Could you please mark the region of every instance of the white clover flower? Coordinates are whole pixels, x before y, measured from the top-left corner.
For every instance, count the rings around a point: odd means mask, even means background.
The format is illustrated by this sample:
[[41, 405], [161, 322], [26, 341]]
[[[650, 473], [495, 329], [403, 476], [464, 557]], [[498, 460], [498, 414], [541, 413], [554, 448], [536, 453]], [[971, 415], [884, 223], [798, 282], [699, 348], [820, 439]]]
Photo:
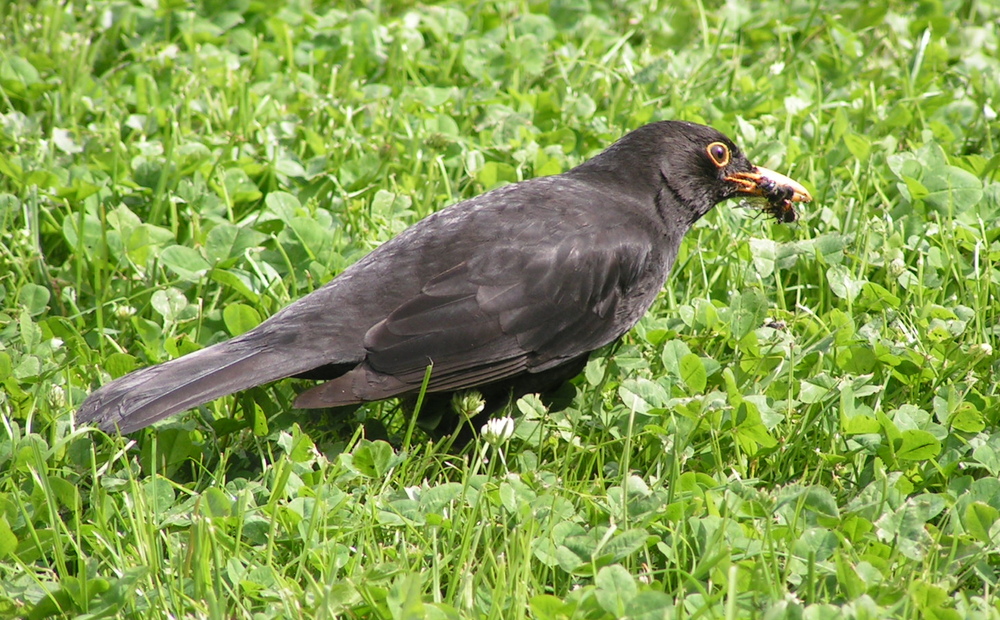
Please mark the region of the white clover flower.
[[482, 427], [481, 432], [483, 439], [490, 445], [497, 446], [507, 441], [512, 437], [514, 430], [514, 421], [510, 416], [491, 419]]
[[970, 346], [970, 354], [979, 356], [988, 357], [992, 356], [993, 352], [992, 346], [988, 343], [984, 342]]
[[134, 307], [127, 305], [118, 305], [116, 304], [113, 308], [113, 312], [119, 319], [123, 319], [128, 318], [136, 314], [136, 310]]
[[905, 261], [901, 258], [897, 257], [890, 262], [888, 270], [891, 276], [898, 276], [907, 271], [907, 267]]
[[67, 402], [65, 391], [61, 386], [53, 386], [50, 390], [48, 395], [49, 401], [54, 407], [59, 408], [64, 407]]
[[471, 390], [462, 392], [456, 393], [452, 400], [452, 406], [454, 411], [460, 415], [471, 418], [483, 411], [486, 403], [479, 391]]

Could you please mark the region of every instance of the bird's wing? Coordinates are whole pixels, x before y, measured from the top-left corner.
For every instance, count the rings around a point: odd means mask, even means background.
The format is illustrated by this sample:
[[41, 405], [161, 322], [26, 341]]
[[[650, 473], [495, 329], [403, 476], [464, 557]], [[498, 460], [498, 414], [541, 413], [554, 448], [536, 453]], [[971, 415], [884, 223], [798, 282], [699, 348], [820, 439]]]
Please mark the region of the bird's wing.
[[428, 282], [416, 296], [401, 305], [368, 331], [364, 340], [367, 366], [381, 375], [389, 375], [406, 384], [421, 385], [428, 364], [433, 364], [430, 390], [462, 389], [512, 376], [524, 371], [540, 371], [611, 342], [632, 326], [634, 319], [624, 317], [620, 307], [636, 282], [648, 271], [651, 246], [647, 240], [625, 230], [588, 227], [556, 241], [542, 234], [532, 243], [518, 237], [492, 244], [492, 248], [445, 271]]

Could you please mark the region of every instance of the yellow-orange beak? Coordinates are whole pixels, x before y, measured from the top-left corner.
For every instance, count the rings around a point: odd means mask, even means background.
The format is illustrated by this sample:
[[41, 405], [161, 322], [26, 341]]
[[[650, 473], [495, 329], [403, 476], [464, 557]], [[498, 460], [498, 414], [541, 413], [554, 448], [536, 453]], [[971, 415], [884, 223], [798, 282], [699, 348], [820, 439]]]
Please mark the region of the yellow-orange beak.
[[741, 172], [730, 175], [725, 179], [739, 185], [737, 191], [744, 194], [763, 197], [769, 199], [783, 199], [795, 202], [810, 202], [812, 197], [806, 188], [792, 179], [780, 173], [761, 167], [755, 167], [753, 172]]

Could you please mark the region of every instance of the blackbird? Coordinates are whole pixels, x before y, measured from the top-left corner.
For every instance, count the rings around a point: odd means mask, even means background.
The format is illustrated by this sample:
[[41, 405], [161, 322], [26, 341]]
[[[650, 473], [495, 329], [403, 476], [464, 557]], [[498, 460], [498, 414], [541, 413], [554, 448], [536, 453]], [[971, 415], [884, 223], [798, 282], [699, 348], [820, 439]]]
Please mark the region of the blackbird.
[[593, 158], [564, 173], [503, 186], [430, 215], [370, 253], [327, 284], [281, 310], [250, 332], [165, 363], [136, 371], [95, 390], [80, 407], [76, 420], [127, 434], [166, 417], [237, 391], [292, 376], [328, 380], [300, 394], [294, 404], [298, 408], [335, 407], [419, 393], [429, 365], [428, 395], [442, 395], [473, 388], [481, 391], [491, 412], [524, 393], [552, 391], [581, 371], [591, 352], [618, 339], [642, 317], [664, 285], [682, 239], [691, 225], [724, 199], [756, 195], [768, 200], [767, 212], [784, 221], [779, 206], [812, 200], [806, 188], [777, 172], [754, 166], [730, 139], [714, 129], [689, 122], [662, 121], [635, 129]]

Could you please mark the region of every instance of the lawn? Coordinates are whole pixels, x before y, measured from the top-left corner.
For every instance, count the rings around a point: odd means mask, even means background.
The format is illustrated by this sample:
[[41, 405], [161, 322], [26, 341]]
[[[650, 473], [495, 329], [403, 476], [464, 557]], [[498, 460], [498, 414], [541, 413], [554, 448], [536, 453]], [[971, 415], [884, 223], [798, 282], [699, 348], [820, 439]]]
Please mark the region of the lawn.
[[[439, 3], [216, 0], [9, 0], [0, 14], [0, 617], [287, 618], [1000, 618], [1000, 357], [1000, 122], [1000, 3], [989, 1], [680, 0], [513, 0]], [[554, 404], [529, 395], [511, 406], [515, 432], [460, 446], [412, 432], [408, 411], [393, 400], [344, 411], [299, 411], [290, 405], [308, 381], [287, 380], [218, 400], [125, 438], [74, 424], [73, 412], [91, 390], [133, 369], [170, 359], [244, 332], [432, 211], [504, 183], [566, 171], [642, 123], [677, 118], [709, 124], [734, 137], [755, 163], [794, 176], [815, 196], [794, 224], [780, 224], [737, 202], [720, 205], [689, 232], [669, 282], [648, 315], [617, 344], [599, 351]]]

